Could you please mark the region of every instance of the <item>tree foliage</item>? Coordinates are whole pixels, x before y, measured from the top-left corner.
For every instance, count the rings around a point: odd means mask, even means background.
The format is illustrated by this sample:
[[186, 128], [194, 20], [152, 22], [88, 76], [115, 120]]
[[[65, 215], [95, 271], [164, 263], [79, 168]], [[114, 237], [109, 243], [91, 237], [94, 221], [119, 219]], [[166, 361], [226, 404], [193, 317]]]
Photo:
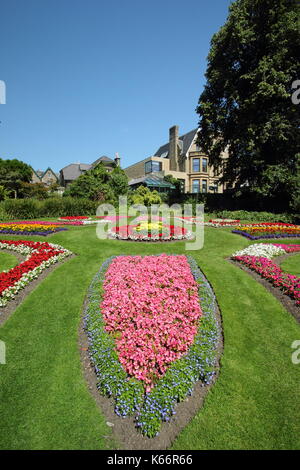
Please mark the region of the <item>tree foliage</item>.
[[12, 197], [17, 196], [21, 187], [23, 182], [29, 183], [31, 179], [32, 175], [32, 168], [25, 163], [17, 159], [13, 159], [9, 160], [0, 159], [0, 184]]
[[153, 204], [161, 204], [162, 200], [159, 194], [156, 190], [151, 191], [148, 187], [142, 185], [137, 188], [137, 189], [133, 191], [130, 197], [131, 203], [134, 204], [140, 204], [146, 206], [150, 206]]
[[71, 184], [65, 192], [63, 196], [68, 196], [86, 198], [101, 202], [113, 202], [117, 201], [119, 195], [125, 195], [128, 191], [128, 179], [124, 171], [120, 168], [116, 167], [109, 173], [101, 161], [96, 167], [84, 173]]
[[[298, 26], [298, 13], [296, 2], [288, 0], [236, 0], [230, 7], [229, 15], [225, 24], [212, 38], [206, 75], [207, 83], [200, 97], [197, 111], [200, 117], [199, 143], [207, 154], [215, 168], [224, 169], [222, 181], [231, 184], [235, 183], [237, 187], [246, 183], [255, 190], [260, 190], [265, 193], [275, 194], [278, 189], [286, 193], [290, 191], [289, 186], [291, 177], [297, 170], [297, 153], [300, 147], [299, 127], [300, 123], [300, 106], [294, 105], [291, 100], [293, 81], [299, 78], [300, 63], [299, 59], [300, 37]], [[228, 148], [229, 157], [224, 167], [220, 156]]]
[[19, 196], [26, 198], [46, 199], [47, 198], [49, 194], [48, 195], [49, 188], [48, 188], [42, 183], [32, 183], [22, 182], [21, 185], [19, 192]]

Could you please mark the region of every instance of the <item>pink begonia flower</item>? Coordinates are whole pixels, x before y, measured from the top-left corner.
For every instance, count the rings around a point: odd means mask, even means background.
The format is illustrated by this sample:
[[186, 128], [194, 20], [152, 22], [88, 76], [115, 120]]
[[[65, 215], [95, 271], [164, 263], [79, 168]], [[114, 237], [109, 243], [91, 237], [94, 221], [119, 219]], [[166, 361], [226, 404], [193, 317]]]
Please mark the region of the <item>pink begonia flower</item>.
[[113, 260], [106, 273], [104, 284], [104, 293], [101, 309], [105, 323], [105, 330], [115, 335], [116, 346], [120, 361], [127, 373], [145, 382], [146, 391], [151, 390], [158, 378], [164, 374], [171, 363], [186, 353], [193, 342], [198, 329], [198, 324], [201, 313], [198, 294], [198, 286], [191, 271], [186, 257], [182, 255], [163, 255], [157, 256], [120, 256]]

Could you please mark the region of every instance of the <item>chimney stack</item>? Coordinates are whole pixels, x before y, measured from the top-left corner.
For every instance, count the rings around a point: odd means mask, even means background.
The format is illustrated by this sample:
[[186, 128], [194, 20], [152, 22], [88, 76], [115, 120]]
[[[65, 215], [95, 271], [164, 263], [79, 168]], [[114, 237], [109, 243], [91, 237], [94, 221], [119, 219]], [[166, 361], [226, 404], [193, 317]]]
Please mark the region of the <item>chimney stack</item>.
[[120, 158], [118, 153], [115, 154], [115, 158], [114, 161], [115, 159], [116, 166], [120, 166]]
[[170, 170], [173, 171], [178, 171], [178, 158], [179, 138], [179, 127], [176, 125], [169, 129], [169, 152]]

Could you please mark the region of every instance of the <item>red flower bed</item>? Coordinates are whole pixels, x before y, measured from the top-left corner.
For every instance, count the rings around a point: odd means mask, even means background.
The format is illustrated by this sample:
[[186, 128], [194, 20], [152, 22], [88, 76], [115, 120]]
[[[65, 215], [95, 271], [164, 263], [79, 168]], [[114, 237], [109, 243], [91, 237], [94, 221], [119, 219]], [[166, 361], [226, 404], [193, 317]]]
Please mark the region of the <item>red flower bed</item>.
[[135, 240], [146, 241], [173, 240], [177, 240], [188, 239], [192, 238], [192, 234], [187, 230], [181, 226], [167, 225], [161, 223], [161, 226], [157, 230], [140, 229], [140, 224], [136, 225], [132, 225], [116, 226], [112, 228], [109, 232], [114, 238]]

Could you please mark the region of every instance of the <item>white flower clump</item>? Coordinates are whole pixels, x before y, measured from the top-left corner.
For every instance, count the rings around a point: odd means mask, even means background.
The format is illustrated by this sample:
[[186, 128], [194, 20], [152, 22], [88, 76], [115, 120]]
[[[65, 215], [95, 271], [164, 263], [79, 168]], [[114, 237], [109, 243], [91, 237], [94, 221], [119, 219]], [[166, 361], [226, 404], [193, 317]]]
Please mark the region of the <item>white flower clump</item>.
[[[28, 272], [23, 274], [21, 278], [12, 286], [4, 290], [1, 295], [0, 300], [0, 307], [4, 307], [8, 301], [14, 299], [16, 294], [33, 280], [38, 278], [42, 271], [54, 264], [62, 260], [66, 257], [71, 255], [73, 253], [59, 245], [50, 243], [49, 244], [52, 248], [64, 251], [61, 254], [54, 256], [46, 261], [44, 261], [38, 266], [32, 270]], [[0, 243], [0, 249], [7, 249], [18, 252], [23, 255], [27, 255], [25, 260], [28, 260], [34, 252], [39, 251], [24, 245], [12, 245], [5, 243]]]
[[232, 256], [232, 257], [241, 256], [249, 256], [264, 257], [270, 259], [271, 259], [275, 256], [279, 256], [284, 254], [286, 253], [284, 249], [280, 247], [276, 246], [272, 244], [261, 244], [257, 243], [257, 244], [250, 245], [250, 246], [242, 250], [235, 252]]

